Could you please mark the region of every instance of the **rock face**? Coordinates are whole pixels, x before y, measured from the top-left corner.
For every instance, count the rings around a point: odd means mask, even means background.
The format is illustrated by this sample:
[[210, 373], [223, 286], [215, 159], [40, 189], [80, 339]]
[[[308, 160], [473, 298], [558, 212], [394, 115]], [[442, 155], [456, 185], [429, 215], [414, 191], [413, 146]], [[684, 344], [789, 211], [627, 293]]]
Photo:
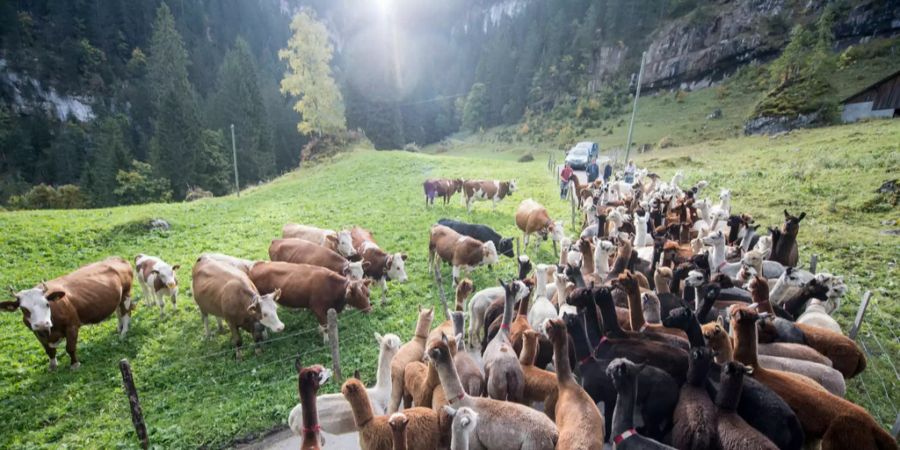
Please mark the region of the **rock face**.
[[780, 117], [764, 116], [749, 120], [745, 125], [744, 132], [747, 135], [772, 135], [785, 132], [799, 128], [806, 128], [814, 126], [819, 118], [819, 114], [815, 113], [811, 114], [801, 114], [795, 117]]

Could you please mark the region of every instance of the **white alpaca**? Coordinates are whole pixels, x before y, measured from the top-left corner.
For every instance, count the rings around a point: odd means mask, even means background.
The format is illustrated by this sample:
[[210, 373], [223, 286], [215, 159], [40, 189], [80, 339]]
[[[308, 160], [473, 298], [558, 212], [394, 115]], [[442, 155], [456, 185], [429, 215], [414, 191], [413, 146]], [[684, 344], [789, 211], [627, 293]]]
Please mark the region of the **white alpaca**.
[[731, 206], [731, 193], [729, 189], [721, 189], [719, 197], [720, 201], [719, 204], [713, 207], [711, 213], [715, 213], [717, 211], [724, 212], [726, 219], [729, 214], [730, 216]]
[[609, 264], [609, 257], [617, 251], [616, 246], [610, 241], [598, 239], [596, 236], [593, 241], [595, 247], [594, 260], [595, 273], [603, 280], [608, 276], [611, 270]]
[[549, 266], [544, 264], [538, 264], [535, 268], [536, 283], [535, 292], [535, 299], [527, 315], [528, 323], [534, 328], [540, 325], [544, 319], [557, 317], [557, 313], [556, 309], [547, 296], [547, 273]]
[[644, 247], [653, 245], [653, 240], [647, 230], [647, 225], [649, 221], [649, 214], [646, 213], [642, 216], [635, 213], [633, 217], [635, 228], [635, 236], [633, 245], [636, 248]]
[[[378, 366], [375, 386], [366, 389], [375, 415], [382, 415], [386, 413], [392, 390], [390, 366], [390, 362], [401, 346], [400, 338], [394, 334], [387, 334], [383, 336], [375, 332], [375, 337], [379, 344]], [[321, 430], [334, 435], [353, 432], [357, 430], [350, 404], [341, 393], [319, 395], [316, 401]], [[302, 414], [302, 405], [298, 403], [291, 411], [288, 420], [289, 426], [294, 434], [302, 436], [303, 431]]]
[[449, 406], [444, 406], [444, 411], [452, 418], [451, 433], [451, 443], [450, 450], [468, 450], [469, 446], [470, 438], [477, 425], [478, 415], [475, 411], [468, 407], [463, 407], [458, 409], [454, 409]]
[[831, 330], [839, 334], [843, 333], [840, 326], [835, 319], [831, 317], [826, 308], [826, 302], [813, 298], [808, 303], [804, 312], [796, 321], [798, 323], [815, 326]]
[[794, 296], [802, 287], [803, 283], [798, 275], [798, 271], [791, 267], [788, 267], [782, 275], [777, 280], [771, 288], [769, 299], [774, 304], [780, 304]]
[[772, 240], [770, 235], [766, 235], [759, 238], [756, 245], [755, 244], [754, 250], [758, 251], [764, 258], [768, 258], [770, 256], [772, 248]]
[[[557, 302], [559, 306], [558, 317], [563, 318], [565, 314], [572, 315], [577, 315], [578, 312], [576, 307], [567, 303], [567, 294], [574, 285], [572, 282], [568, 282], [563, 289], [559, 294], [557, 298]], [[537, 329], [544, 329], [542, 328], [534, 328]]]
[[[711, 248], [708, 254], [708, 259], [710, 270], [714, 273], [720, 272], [723, 267], [727, 263], [726, 259], [725, 238], [722, 231], [716, 231], [700, 239], [703, 245]], [[739, 262], [733, 264], [736, 273], [740, 266]]]

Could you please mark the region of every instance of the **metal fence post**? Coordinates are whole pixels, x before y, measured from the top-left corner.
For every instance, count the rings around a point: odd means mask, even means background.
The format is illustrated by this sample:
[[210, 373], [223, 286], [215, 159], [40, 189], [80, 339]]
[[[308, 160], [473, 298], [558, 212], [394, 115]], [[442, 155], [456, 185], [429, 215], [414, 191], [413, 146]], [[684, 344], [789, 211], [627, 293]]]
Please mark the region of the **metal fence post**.
[[119, 366], [122, 376], [124, 390], [129, 401], [133, 425], [137, 435], [141, 443], [141, 447], [146, 450], [149, 446], [149, 440], [146, 425], [144, 421], [142, 410], [137, 391], [135, 387], [132, 373], [129, 361], [126, 359], [119, 360]]
[[334, 308], [330, 308], [327, 312], [327, 332], [329, 339], [329, 344], [331, 348], [333, 371], [335, 379], [338, 383], [342, 383], [343, 381], [341, 373], [340, 356], [338, 331], [337, 314], [336, 310]]
[[852, 340], [856, 341], [857, 336], [861, 327], [865, 314], [867, 308], [871, 297], [871, 291], [867, 291], [863, 295], [861, 302], [852, 327], [848, 334], [848, 335]]
[[817, 254], [813, 254], [810, 259], [809, 271], [813, 274], [817, 273], [816, 272], [817, 266], [818, 256]]

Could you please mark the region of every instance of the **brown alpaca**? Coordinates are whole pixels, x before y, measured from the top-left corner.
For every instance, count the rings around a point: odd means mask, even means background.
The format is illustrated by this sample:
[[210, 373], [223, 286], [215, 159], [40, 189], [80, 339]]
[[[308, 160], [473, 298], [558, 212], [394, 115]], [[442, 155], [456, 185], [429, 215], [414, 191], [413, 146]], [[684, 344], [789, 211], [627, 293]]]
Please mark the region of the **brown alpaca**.
[[395, 413], [388, 419], [388, 424], [391, 428], [393, 441], [393, 450], [408, 450], [406, 430], [409, 420], [404, 413]]
[[620, 274], [618, 278], [612, 281], [612, 285], [622, 290], [626, 293], [628, 304], [629, 321], [631, 330], [651, 333], [659, 335], [663, 334], [677, 338], [687, 343], [687, 336], [682, 329], [668, 329], [659, 324], [649, 324], [645, 322], [643, 311], [641, 296], [641, 289], [639, 285], [637, 277], [627, 270], [622, 274]]
[[527, 330], [523, 335], [523, 346], [519, 358], [525, 377], [524, 399], [527, 405], [536, 402], [544, 402], [544, 412], [552, 419], [555, 414], [555, 406], [558, 393], [556, 374], [552, 372], [535, 367], [534, 364], [537, 354], [539, 334], [533, 330]]
[[728, 362], [721, 371], [720, 386], [716, 399], [718, 410], [717, 433], [722, 448], [732, 450], [778, 450], [777, 446], [764, 435], [752, 427], [739, 416], [736, 411], [743, 384], [743, 377], [747, 374], [752, 373], [754, 369], [748, 368], [737, 362]]
[[559, 440], [556, 449], [590, 449], [603, 450], [605, 422], [595, 403], [575, 379], [571, 371], [568, 350], [568, 336], [565, 323], [558, 318], [545, 322], [545, 331], [554, 346], [554, 364], [557, 370], [558, 398], [555, 407], [555, 421], [559, 430]]
[[846, 400], [822, 390], [813, 389], [781, 372], [768, 370], [760, 367], [757, 361], [757, 330], [756, 323], [759, 318], [758, 313], [751, 308], [739, 306], [732, 310], [731, 329], [734, 333], [735, 359], [753, 368], [753, 377], [767, 386], [784, 399], [797, 415], [808, 441], [822, 439], [821, 450], [832, 450], [858, 448], [886, 450], [898, 448], [896, 442], [864, 409]]
[[[467, 351], [458, 351], [459, 345], [462, 340], [460, 336], [457, 336], [458, 347], [450, 350], [452, 350], [452, 355], [455, 367], [459, 375], [464, 389], [467, 394], [474, 396], [481, 396], [485, 394], [485, 379], [481, 368]], [[441, 390], [441, 395], [443, 393], [439, 385], [436, 391]]]
[[415, 361], [421, 361], [424, 355], [425, 344], [429, 329], [434, 317], [434, 313], [433, 308], [423, 309], [420, 306], [414, 338], [402, 346], [394, 357], [391, 362], [391, 369], [392, 385], [391, 400], [388, 406], [388, 413], [391, 414], [397, 411], [404, 396], [405, 369], [408, 364]]
[[521, 351], [522, 343], [522, 337], [525, 331], [532, 329], [528, 321], [527, 312], [528, 314], [530, 296], [527, 296], [521, 300], [520, 300], [514, 320], [510, 323], [509, 332], [509, 340], [512, 344], [514, 349]]
[[867, 363], [865, 355], [859, 348], [854, 341], [843, 335], [827, 329], [807, 324], [797, 323], [795, 324], [803, 333], [806, 344], [832, 361], [832, 366], [843, 374], [846, 379], [852, 378], [863, 371], [866, 367]]
[[457, 326], [462, 327], [464, 306], [464, 302], [474, 290], [474, 286], [471, 280], [467, 278], [460, 281], [457, 285], [455, 293], [456, 297], [455, 308], [453, 311], [446, 311], [448, 318], [429, 333], [427, 341], [434, 339], [440, 339], [442, 333], [450, 336], [454, 336], [458, 333]]
[[626, 240], [620, 240], [620, 241], [617, 247], [617, 252], [613, 266], [607, 276], [607, 280], [611, 280], [615, 279], [626, 270], [630, 261], [632, 252], [632, 246], [630, 242]]
[[[393, 438], [388, 416], [374, 416], [364, 385], [358, 379], [349, 379], [342, 387], [342, 393], [350, 404], [359, 433], [359, 445], [362, 450], [391, 450], [393, 446]], [[407, 442], [409, 450], [432, 450], [440, 447], [441, 429], [438, 416], [432, 409], [416, 407], [404, 410], [403, 414], [408, 418], [407, 433], [408, 438]]]
[[[433, 364], [415, 361], [408, 364], [405, 370], [404, 388], [405, 390], [404, 401], [404, 405], [408, 405], [410, 402], [417, 407], [432, 407], [434, 389], [441, 384]], [[456, 337], [448, 337], [448, 343], [452, 348], [456, 348]]]
[[312, 366], [307, 368], [301, 368], [299, 358], [296, 365], [300, 370], [298, 380], [300, 398], [303, 406], [303, 420], [302, 439], [301, 450], [319, 450], [321, 438], [320, 433], [321, 429], [318, 420], [318, 414], [316, 406], [316, 397], [320, 384], [326, 382], [331, 373], [319, 365]]

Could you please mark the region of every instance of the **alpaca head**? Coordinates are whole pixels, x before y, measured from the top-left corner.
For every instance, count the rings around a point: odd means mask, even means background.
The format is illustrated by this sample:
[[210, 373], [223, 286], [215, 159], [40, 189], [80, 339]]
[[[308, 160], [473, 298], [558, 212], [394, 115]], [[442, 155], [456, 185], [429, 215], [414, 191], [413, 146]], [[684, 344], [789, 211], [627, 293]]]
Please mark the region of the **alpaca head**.
[[371, 408], [365, 386], [360, 380], [353, 378], [349, 378], [343, 385], [341, 389], [342, 394], [353, 407], [354, 411], [364, 413], [366, 408]]
[[316, 393], [321, 385], [328, 381], [331, 375], [331, 371], [320, 365], [315, 365], [310, 367], [302, 368], [299, 374], [299, 388], [301, 392], [305, 390], [315, 396]]
[[690, 309], [685, 307], [678, 307], [673, 309], [669, 312], [669, 316], [662, 321], [664, 327], [670, 328], [687, 329], [696, 319], [694, 312]]
[[434, 317], [434, 308], [429, 308], [423, 309], [420, 304], [418, 308], [419, 310], [417, 322], [416, 327], [416, 335], [426, 335], [433, 321]]
[[452, 418], [452, 425], [453, 439], [462, 439], [467, 438], [470, 433], [475, 429], [478, 419], [478, 413], [468, 407], [462, 407], [458, 409], [455, 409], [448, 405], [444, 405], [443, 409], [446, 414]]
[[668, 267], [658, 266], [655, 273], [655, 277], [654, 281], [657, 286], [663, 284], [667, 285], [672, 281], [673, 277], [672, 269]]
[[452, 364], [452, 354], [449, 345], [449, 339], [447, 339], [446, 335], [442, 335], [442, 339], [437, 341], [437, 339], [430, 341], [426, 350], [426, 353], [431, 360], [436, 365], [446, 363]]
[[616, 247], [611, 241], [601, 239], [597, 237], [594, 237], [593, 240], [595, 248], [595, 255], [602, 255], [608, 258], [615, 251]]
[[731, 200], [731, 191], [728, 189], [721, 189], [719, 196], [720, 201], [725, 202], [727, 202]]
[[655, 295], [646, 292], [641, 294], [642, 307], [644, 320], [648, 323], [657, 324], [661, 322], [661, 308], [659, 300]]
[[466, 278], [458, 282], [456, 290], [457, 298], [466, 299], [474, 290], [474, 285], [471, 279]]
[[639, 290], [639, 287], [637, 279], [629, 270], [626, 270], [615, 279], [610, 282], [612, 287], [621, 289], [627, 292], [632, 291]]
[[731, 329], [736, 335], [739, 329], [754, 328], [756, 327], [756, 322], [760, 319], [760, 315], [755, 308], [751, 308], [750, 306], [736, 305], [729, 306], [729, 314], [731, 318]]
[[374, 335], [377, 341], [382, 352], [395, 352], [399, 349], [402, 344], [401, 340], [398, 336], [394, 334], [390, 334], [382, 335], [376, 332], [375, 331]]
[[785, 270], [777, 281], [783, 284], [787, 287], [800, 287], [803, 283], [801, 278], [796, 268], [792, 267], [786, 267]]
[[582, 263], [583, 255], [580, 251], [574, 249], [570, 249], [567, 253], [567, 261], [566, 261], [569, 266], [576, 267], [581, 267]]
[[744, 254], [741, 260], [741, 262], [743, 265], [755, 268], [761, 267], [763, 263], [763, 258], [759, 251], [755, 250], [751, 250]]
[[716, 351], [721, 352], [725, 349], [725, 345], [730, 346], [731, 344], [729, 340], [728, 332], [725, 327], [725, 323], [723, 318], [720, 315], [715, 322], [712, 322], [702, 325], [703, 336], [709, 347]]
[[573, 306], [578, 307], [584, 307], [591, 303], [593, 294], [591, 287], [585, 287], [583, 288], [576, 288], [570, 293], [566, 299], [566, 303]]
[[608, 364], [606, 371], [607, 375], [612, 379], [613, 384], [618, 391], [633, 383], [636, 377], [645, 366], [645, 364], [636, 364], [625, 358], [616, 358]]
[[[692, 347], [689, 352], [689, 376], [693, 373], [704, 380], [706, 379], [706, 375], [715, 355], [715, 350], [708, 347]], [[701, 380], [692, 380], [696, 382]]]
[[685, 279], [685, 285], [689, 287], [698, 287], [703, 285], [706, 279], [704, 272], [697, 270], [690, 270], [690, 271]]
[[545, 319], [542, 324], [541, 329], [546, 337], [553, 342], [561, 342], [564, 338], [566, 340], [567, 332], [565, 323], [560, 319]]
[[714, 232], [702, 238], [701, 239], [702, 245], [710, 247], [714, 247], [725, 244], [725, 237], [721, 229]]

